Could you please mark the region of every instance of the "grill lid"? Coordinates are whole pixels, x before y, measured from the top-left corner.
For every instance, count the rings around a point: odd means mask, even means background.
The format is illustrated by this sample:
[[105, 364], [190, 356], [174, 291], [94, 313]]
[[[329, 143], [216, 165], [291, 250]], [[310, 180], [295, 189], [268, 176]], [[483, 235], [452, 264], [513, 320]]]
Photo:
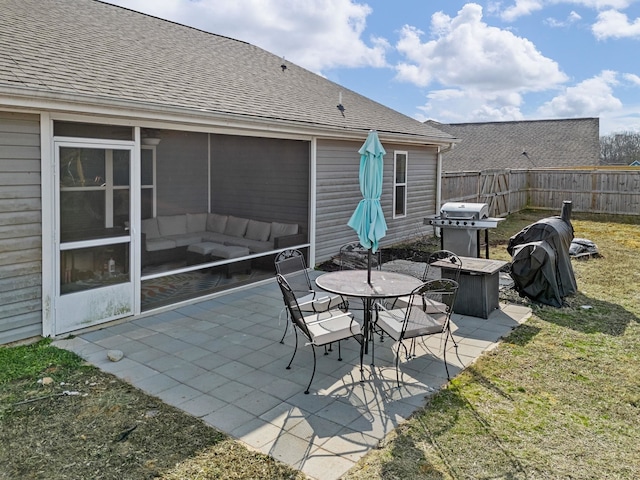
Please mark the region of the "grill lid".
[[448, 202], [443, 204], [440, 211], [442, 219], [456, 219], [477, 220], [489, 217], [489, 206], [485, 203], [474, 203], [452, 202]]

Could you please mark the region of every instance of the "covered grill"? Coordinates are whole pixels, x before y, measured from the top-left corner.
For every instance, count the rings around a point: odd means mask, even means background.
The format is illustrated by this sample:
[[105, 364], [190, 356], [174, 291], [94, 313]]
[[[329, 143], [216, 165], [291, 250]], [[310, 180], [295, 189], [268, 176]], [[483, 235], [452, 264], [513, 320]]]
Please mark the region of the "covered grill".
[[489, 206], [485, 203], [448, 202], [442, 205], [439, 215], [427, 216], [423, 224], [441, 228], [441, 248], [451, 251], [461, 256], [472, 257], [480, 257], [482, 242], [482, 233], [484, 232], [485, 257], [489, 259], [488, 229], [497, 227], [498, 223], [505, 219], [489, 217]]

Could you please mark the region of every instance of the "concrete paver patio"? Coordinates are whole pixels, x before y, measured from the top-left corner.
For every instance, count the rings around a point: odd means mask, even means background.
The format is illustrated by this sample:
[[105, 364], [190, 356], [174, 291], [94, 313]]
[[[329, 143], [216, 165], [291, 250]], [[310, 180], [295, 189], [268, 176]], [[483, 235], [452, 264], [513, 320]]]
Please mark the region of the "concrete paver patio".
[[[283, 345], [279, 343], [284, 327], [283, 301], [277, 285], [274, 281], [171, 310], [54, 341], [55, 346], [73, 351], [91, 363], [171, 405], [175, 406], [248, 445], [302, 471], [310, 477], [325, 480], [337, 479], [380, 442], [446, 382], [440, 336], [429, 338], [421, 346], [417, 358], [401, 363], [402, 387], [397, 389], [392, 342], [375, 339], [375, 366], [369, 365], [371, 356], [365, 357], [365, 381], [361, 382], [358, 362], [359, 344], [352, 339], [342, 343], [343, 362], [338, 362], [336, 350], [324, 357], [318, 348], [317, 370], [309, 396], [303, 393], [310, 376], [313, 363], [311, 347], [300, 346], [290, 371], [285, 368], [293, 352], [294, 336], [290, 329]], [[452, 315], [454, 337], [459, 345], [457, 349], [449, 341], [447, 359], [451, 376], [455, 375], [476, 360], [481, 353], [494, 347], [500, 339], [531, 316], [530, 308], [502, 304], [488, 319]], [[120, 362], [112, 362], [106, 357], [109, 349], [122, 350], [125, 356]]]

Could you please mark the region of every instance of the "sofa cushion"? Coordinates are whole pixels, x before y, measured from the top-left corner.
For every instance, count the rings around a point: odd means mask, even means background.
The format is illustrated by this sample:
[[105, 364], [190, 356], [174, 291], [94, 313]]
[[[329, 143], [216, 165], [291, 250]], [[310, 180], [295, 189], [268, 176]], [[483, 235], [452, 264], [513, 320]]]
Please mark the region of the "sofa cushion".
[[228, 215], [222, 215], [214, 213], [210, 213], [207, 215], [206, 230], [208, 231], [223, 234], [225, 230], [228, 218]]
[[147, 239], [160, 238], [160, 232], [158, 228], [158, 223], [156, 218], [150, 218], [142, 220], [141, 225], [141, 231], [145, 234]]
[[180, 215], [162, 216], [157, 216], [159, 229], [161, 236], [174, 235], [178, 235], [187, 233], [187, 225], [186, 220], [187, 218], [185, 214]]
[[247, 219], [236, 217], [229, 215], [227, 221], [224, 233], [231, 236], [238, 237], [244, 237], [247, 227], [249, 220]]
[[207, 217], [207, 213], [201, 213], [193, 214], [187, 213], [187, 233], [202, 232], [206, 230]]
[[180, 247], [187, 246], [194, 243], [199, 243], [203, 240], [200, 233], [194, 233], [188, 234], [174, 235], [170, 235], [162, 238], [174, 241], [176, 247]]
[[153, 251], [157, 251], [171, 249], [176, 248], [176, 242], [172, 240], [165, 238], [154, 238], [150, 239], [147, 239], [146, 244], [146, 250], [150, 252]]
[[202, 242], [210, 242], [222, 244], [224, 245], [225, 241], [235, 238], [224, 234], [225, 233], [219, 233], [210, 231], [202, 232]]
[[276, 222], [271, 222], [271, 231], [269, 240], [273, 242], [275, 238], [289, 235], [293, 235], [298, 233], [298, 224], [288, 224]]
[[269, 251], [273, 249], [273, 243], [269, 242], [264, 242], [256, 240], [252, 240], [245, 237], [234, 237], [228, 236], [224, 243], [225, 245], [232, 246], [238, 246], [245, 247], [249, 249], [251, 253], [263, 253]]
[[264, 241], [268, 241], [271, 229], [271, 224], [267, 222], [263, 222], [250, 219], [248, 223], [246, 232], [244, 237], [251, 240]]

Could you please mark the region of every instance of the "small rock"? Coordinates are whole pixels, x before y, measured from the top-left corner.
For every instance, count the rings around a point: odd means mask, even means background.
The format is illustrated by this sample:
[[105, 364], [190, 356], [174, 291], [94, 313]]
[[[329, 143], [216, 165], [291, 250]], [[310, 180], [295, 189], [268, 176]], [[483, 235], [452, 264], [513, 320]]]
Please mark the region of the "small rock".
[[49, 377], [45, 377], [37, 381], [44, 386], [53, 384], [54, 382], [53, 378]]
[[124, 356], [123, 352], [119, 350], [109, 350], [107, 353], [107, 357], [113, 362], [117, 362], [121, 360]]

